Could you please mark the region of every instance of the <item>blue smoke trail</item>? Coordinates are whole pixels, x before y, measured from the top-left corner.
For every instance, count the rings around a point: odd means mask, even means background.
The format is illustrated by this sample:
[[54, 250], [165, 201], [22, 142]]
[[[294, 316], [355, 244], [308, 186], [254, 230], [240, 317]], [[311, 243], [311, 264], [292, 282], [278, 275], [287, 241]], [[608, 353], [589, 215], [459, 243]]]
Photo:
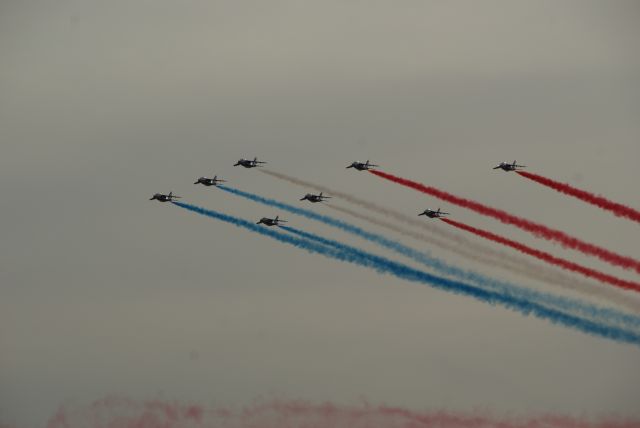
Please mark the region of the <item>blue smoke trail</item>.
[[220, 189], [256, 202], [282, 209], [295, 214], [332, 226], [370, 241], [410, 258], [437, 271], [453, 277], [469, 281], [483, 287], [487, 287], [512, 296], [537, 301], [567, 311], [576, 312], [586, 316], [608, 322], [617, 322], [630, 327], [640, 327], [640, 318], [611, 308], [600, 307], [577, 300], [524, 288], [508, 282], [500, 281], [470, 270], [465, 270], [449, 264], [426, 253], [414, 249], [375, 233], [369, 232], [344, 221], [272, 199], [267, 198], [226, 186], [219, 186]]
[[[531, 313], [538, 317], [579, 330], [586, 333], [640, 346], [640, 335], [622, 328], [605, 325], [561, 312], [536, 303], [529, 302], [513, 296], [485, 290], [460, 282], [435, 276], [389, 259], [347, 246], [340, 249], [301, 238], [285, 233], [259, 226], [243, 219], [184, 203], [180, 202], [171, 202], [175, 205], [193, 212], [229, 223], [261, 234], [292, 245], [312, 253], [317, 253], [331, 258], [372, 268], [381, 273], [388, 273], [405, 280], [431, 285], [432, 287], [458, 294], [467, 295], [481, 301], [492, 305], [497, 303], [526, 315]], [[305, 233], [292, 228], [288, 228], [289, 232]]]

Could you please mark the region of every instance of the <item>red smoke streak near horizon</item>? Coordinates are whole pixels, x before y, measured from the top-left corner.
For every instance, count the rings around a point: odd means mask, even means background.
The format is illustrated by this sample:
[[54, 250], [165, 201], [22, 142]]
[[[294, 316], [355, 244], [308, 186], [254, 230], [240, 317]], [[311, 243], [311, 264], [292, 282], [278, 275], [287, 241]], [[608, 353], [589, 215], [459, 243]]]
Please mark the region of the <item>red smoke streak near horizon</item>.
[[67, 407], [61, 407], [48, 423], [46, 428], [100, 428], [107, 427], [130, 428], [189, 428], [193, 427], [222, 428], [280, 428], [284, 427], [333, 428], [383, 427], [388, 428], [577, 428], [639, 428], [640, 421], [618, 419], [614, 417], [593, 421], [589, 419], [550, 414], [532, 417], [513, 417], [495, 418], [485, 412], [468, 413], [448, 411], [414, 411], [402, 408], [379, 405], [362, 404], [357, 406], [346, 406], [329, 403], [315, 404], [300, 400], [259, 402], [238, 409], [220, 408], [207, 409], [198, 405], [159, 400], [141, 401], [112, 397], [96, 401], [90, 405], [71, 410]]
[[369, 170], [370, 173], [440, 199], [474, 211], [480, 214], [492, 217], [506, 224], [510, 224], [532, 233], [536, 236], [561, 243], [564, 246], [581, 252], [585, 254], [595, 256], [608, 263], [628, 269], [632, 269], [640, 274], [640, 261], [627, 256], [623, 256], [598, 246], [591, 244], [569, 235], [564, 232], [516, 216], [499, 209], [493, 208], [477, 202], [459, 197], [432, 187], [377, 170]]
[[548, 263], [583, 275], [615, 286], [621, 288], [640, 292], [640, 283], [624, 280], [584, 266], [554, 256], [546, 252], [529, 247], [516, 241], [511, 240], [485, 230], [476, 228], [460, 222], [444, 218], [439, 218], [444, 222], [460, 229], [467, 231], [484, 238], [513, 248], [525, 254], [530, 255]]
[[533, 173], [522, 171], [514, 171], [518, 174], [533, 181], [553, 189], [557, 191], [579, 199], [583, 201], [601, 208], [612, 212], [617, 216], [627, 218], [640, 223], [640, 212], [632, 208], [622, 204], [611, 201], [603, 197], [574, 187], [568, 184], [559, 182]]

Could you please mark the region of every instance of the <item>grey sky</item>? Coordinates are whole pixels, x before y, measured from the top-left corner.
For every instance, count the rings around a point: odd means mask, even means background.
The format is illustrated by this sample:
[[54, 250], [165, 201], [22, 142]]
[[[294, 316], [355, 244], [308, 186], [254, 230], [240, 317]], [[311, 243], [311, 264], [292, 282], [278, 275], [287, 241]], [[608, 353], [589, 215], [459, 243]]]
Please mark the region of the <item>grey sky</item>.
[[[112, 393], [145, 398], [161, 395], [207, 403], [243, 404], [262, 394], [350, 403], [361, 397], [414, 408], [470, 409], [487, 406], [499, 412], [616, 412], [638, 417], [640, 351], [510, 312], [302, 252], [173, 207], [146, 201], [152, 193], [174, 191], [193, 203], [249, 218], [281, 214], [296, 226], [325, 233], [383, 254], [375, 247], [301, 219], [192, 184], [195, 177], [216, 173], [242, 189], [292, 201], [305, 191], [255, 172], [230, 166], [240, 157], [260, 156], [271, 168], [352, 192], [411, 213], [439, 205], [463, 221], [503, 233], [538, 247], [628, 279], [635, 276], [486, 219], [343, 167], [352, 160], [369, 158], [388, 170], [535, 219], [620, 252], [640, 258], [638, 226], [518, 178], [488, 169], [498, 161], [515, 159], [542, 173], [639, 207], [640, 121], [640, 58], [637, 54], [640, 8], [637, 2], [525, 1], [384, 2], [380, 1], [253, 2], [139, 1], [2, 1], [0, 5], [0, 185], [2, 212], [0, 258], [0, 422], [41, 426], [61, 403], [87, 401]], [[489, 273], [493, 271], [431, 249], [439, 257]], [[500, 272], [499, 276], [547, 290], [551, 288]]]

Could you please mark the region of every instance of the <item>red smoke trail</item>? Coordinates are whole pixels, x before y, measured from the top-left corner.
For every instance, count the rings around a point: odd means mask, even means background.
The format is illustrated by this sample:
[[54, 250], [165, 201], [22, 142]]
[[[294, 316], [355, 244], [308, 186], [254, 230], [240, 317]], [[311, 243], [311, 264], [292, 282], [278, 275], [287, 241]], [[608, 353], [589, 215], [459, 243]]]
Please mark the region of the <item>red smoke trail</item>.
[[619, 419], [614, 417], [594, 421], [589, 419], [558, 415], [545, 415], [530, 417], [510, 417], [496, 418], [487, 413], [460, 413], [449, 411], [422, 412], [382, 405], [363, 404], [358, 406], [346, 406], [329, 403], [313, 404], [303, 401], [275, 401], [255, 404], [237, 409], [219, 408], [206, 409], [195, 405], [186, 405], [175, 402], [150, 401], [146, 402], [112, 398], [98, 401], [89, 406], [71, 410], [63, 406], [48, 423], [47, 428], [101, 428], [105, 427], [134, 428], [277, 428], [287, 427], [342, 428], [374, 427], [397, 428], [596, 428], [638, 428], [640, 421]]
[[443, 200], [472, 210], [480, 214], [495, 218], [504, 223], [513, 225], [530, 232], [539, 237], [558, 242], [564, 246], [581, 252], [588, 255], [593, 255], [608, 263], [628, 269], [633, 269], [640, 274], [640, 262], [630, 257], [620, 255], [598, 246], [582, 241], [563, 232], [513, 215], [501, 210], [490, 207], [474, 201], [462, 198], [429, 186], [376, 170], [368, 170], [373, 174]]
[[554, 256], [548, 253], [532, 248], [520, 243], [500, 236], [487, 231], [470, 226], [450, 219], [440, 218], [440, 220], [460, 229], [465, 230], [489, 240], [511, 247], [523, 253], [537, 258], [550, 264], [558, 266], [564, 269], [579, 273], [587, 277], [601, 281], [621, 288], [640, 292], [640, 283], [625, 280], [608, 275], [603, 273]]
[[548, 178], [535, 174], [523, 171], [516, 171], [516, 173], [524, 177], [553, 189], [557, 191], [577, 198], [591, 204], [612, 212], [617, 216], [622, 217], [626, 217], [632, 220], [640, 223], [640, 212], [630, 207], [609, 200], [601, 196], [596, 195], [586, 191], [578, 189], [567, 184], [552, 180]]

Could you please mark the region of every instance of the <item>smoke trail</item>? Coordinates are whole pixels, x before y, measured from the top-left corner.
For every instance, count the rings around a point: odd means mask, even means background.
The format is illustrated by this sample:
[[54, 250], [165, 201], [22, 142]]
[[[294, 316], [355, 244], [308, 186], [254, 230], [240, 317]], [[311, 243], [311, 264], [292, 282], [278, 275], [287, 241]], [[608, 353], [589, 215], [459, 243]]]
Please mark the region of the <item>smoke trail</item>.
[[235, 217], [181, 202], [171, 202], [176, 206], [253, 231], [305, 250], [312, 253], [317, 253], [327, 257], [373, 269], [380, 273], [389, 273], [400, 279], [429, 285], [434, 288], [472, 297], [478, 300], [492, 305], [497, 304], [526, 315], [531, 314], [539, 318], [548, 320], [586, 333], [640, 346], [640, 335], [634, 332], [617, 327], [610, 326], [569, 314], [532, 302], [506, 294], [481, 289], [461, 282], [439, 277], [413, 268], [403, 264], [353, 248], [347, 247], [343, 250], [335, 249], [304, 239], [297, 238], [289, 234], [262, 227], [248, 221]]
[[441, 273], [472, 282], [483, 287], [487, 287], [509, 295], [515, 295], [529, 300], [533, 300], [557, 307], [565, 311], [576, 311], [590, 317], [601, 318], [605, 320], [618, 322], [636, 327], [640, 325], [640, 318], [626, 314], [610, 308], [602, 308], [582, 302], [528, 289], [506, 282], [499, 281], [473, 271], [459, 268], [436, 258], [378, 234], [366, 231], [349, 223], [305, 209], [226, 186], [218, 187], [225, 191], [268, 206], [273, 206], [304, 217], [326, 224], [357, 236], [410, 258]]
[[[393, 210], [359, 198], [350, 194], [336, 190], [281, 173], [270, 170], [259, 170], [265, 174], [304, 187], [327, 193], [373, 212], [383, 215], [401, 223], [421, 229], [426, 232], [441, 236], [447, 240], [445, 241], [420, 233], [405, 234], [436, 246], [440, 249], [445, 249], [472, 260], [483, 262], [522, 274], [531, 278], [560, 285], [576, 291], [585, 292], [604, 297], [616, 303], [627, 307], [636, 312], [640, 312], [640, 303], [619, 294], [613, 289], [597, 287], [592, 284], [542, 267], [531, 263], [527, 259], [501, 251], [497, 251], [490, 247], [470, 241], [458, 234], [453, 234], [434, 226], [431, 222], [420, 221], [403, 213]], [[342, 212], [370, 221], [371, 217], [366, 218], [362, 215], [350, 210]], [[333, 208], [338, 208], [333, 204], [324, 204]], [[397, 232], [404, 233], [395, 228]], [[377, 224], [386, 228], [381, 223]]]
[[[259, 170], [265, 174], [304, 187], [311, 188], [345, 200], [353, 204], [403, 223], [442, 237], [447, 241], [442, 241], [423, 234], [419, 234], [421, 240], [428, 243], [453, 252], [458, 255], [477, 261], [486, 261], [491, 266], [497, 266], [520, 273], [532, 278], [563, 285], [576, 290], [591, 288], [603, 290], [588, 283], [563, 275], [559, 272], [553, 272], [531, 263], [522, 257], [495, 250], [491, 247], [473, 242], [457, 234], [453, 234], [435, 226], [431, 223], [419, 220], [402, 213], [359, 198], [350, 194], [336, 190], [281, 173], [268, 170]], [[615, 302], [629, 307], [635, 311], [640, 311], [639, 302], [630, 301], [609, 290], [608, 298]], [[454, 247], [442, 243], [446, 242], [457, 245]]]
[[446, 245], [442, 245], [442, 241], [430, 236], [423, 235], [425, 242], [432, 244], [465, 257], [469, 250], [476, 254], [483, 254], [484, 256], [493, 258], [492, 265], [500, 263], [503, 265], [508, 263], [517, 266], [523, 262], [523, 258], [511, 255], [507, 253], [495, 250], [488, 246], [476, 243], [465, 238], [464, 236], [447, 231], [428, 222], [422, 221], [395, 210], [384, 207], [357, 197], [347, 193], [306, 181], [281, 173], [270, 170], [260, 170], [260, 172], [265, 174], [306, 188], [310, 188], [342, 199], [366, 209], [414, 227], [419, 228], [431, 234], [439, 236], [451, 244], [456, 244], [456, 246]]
[[438, 238], [428, 237], [423, 233], [417, 232], [391, 222], [381, 220], [363, 213], [356, 211], [331, 203], [325, 203], [325, 206], [337, 211], [368, 222], [370, 223], [419, 240], [435, 245], [439, 249], [445, 249], [453, 252], [456, 251], [461, 255], [472, 260], [489, 264], [497, 265], [508, 270], [514, 270], [518, 269], [518, 265], [513, 265], [507, 262], [502, 262], [489, 256], [485, 256], [485, 253], [480, 252], [476, 253], [463, 247], [457, 248], [446, 240], [439, 240]]
[[435, 197], [472, 210], [483, 215], [493, 217], [506, 224], [514, 225], [539, 237], [558, 242], [565, 246], [589, 255], [593, 255], [608, 263], [628, 269], [633, 269], [640, 274], [640, 262], [630, 257], [620, 255], [603, 248], [578, 239], [563, 232], [510, 214], [504, 211], [487, 206], [471, 200], [465, 199], [423, 184], [399, 177], [377, 170], [368, 170], [375, 175]]
[[622, 204], [611, 201], [605, 198], [583, 190], [578, 189], [568, 184], [559, 182], [533, 173], [522, 171], [514, 171], [518, 174], [533, 181], [553, 189], [561, 193], [563, 193], [604, 209], [613, 212], [616, 216], [624, 217], [640, 223], [640, 212], [632, 208]]
[[[612, 319], [628, 326], [635, 327], [640, 326], [640, 320], [636, 316], [628, 315], [612, 309], [606, 308], [601, 308], [578, 301], [558, 296], [538, 292], [507, 283], [484, 278], [480, 275], [473, 272], [458, 270], [458, 275], [451, 275], [471, 281], [481, 286], [486, 286], [494, 289], [504, 294], [522, 298], [532, 301], [536, 301], [557, 307], [563, 310], [576, 311], [590, 317], [597, 318]], [[326, 238], [288, 226], [281, 226], [281, 228], [304, 238], [322, 243], [322, 244], [346, 251], [351, 251], [360, 254], [361, 250], [331, 239]]]
[[[519, 273], [531, 278], [556, 285], [567, 290], [576, 291], [595, 297], [601, 297], [619, 305], [625, 306], [635, 312], [640, 313], [640, 301], [635, 300], [608, 287], [600, 287], [595, 284], [565, 275], [561, 272], [556, 272], [523, 259], [520, 265], [513, 266], [509, 263], [503, 263], [499, 260], [493, 260], [480, 254], [469, 254], [469, 258], [494, 266], [498, 266], [504, 269]], [[331, 203], [324, 205], [339, 212], [367, 221], [372, 224], [394, 231], [418, 240], [423, 240], [424, 235], [393, 223], [382, 220]], [[464, 255], [466, 250], [462, 248], [460, 250]]]
[[[460, 247], [459, 252], [468, 258], [520, 274], [530, 278], [554, 284], [569, 290], [584, 292], [590, 295], [604, 297], [616, 303], [627, 306], [636, 312], [640, 312], [640, 302], [631, 301], [625, 296], [620, 295], [608, 288], [601, 288], [590, 282], [584, 281], [565, 275], [561, 272], [556, 272], [523, 259], [519, 264], [515, 265], [487, 257], [482, 253], [476, 254], [469, 250]], [[404, 235], [420, 241], [427, 241], [425, 235], [397, 224], [366, 215], [332, 203], [325, 203], [325, 206], [337, 211]]]
[[284, 400], [260, 401], [239, 408], [217, 407], [206, 407], [198, 404], [158, 399], [140, 401], [118, 397], [107, 397], [87, 405], [61, 406], [48, 422], [47, 428], [102, 428], [106, 427], [173, 428], [262, 428], [307, 427], [356, 428], [369, 427], [404, 428], [561, 428], [637, 428], [640, 421], [626, 420], [613, 417], [601, 418], [596, 420], [551, 414], [526, 417], [495, 417], [485, 412], [466, 413], [440, 410], [436, 411], [415, 411], [404, 408], [365, 403], [355, 406], [340, 405], [328, 402], [316, 404], [300, 400]]
[[388, 217], [392, 219], [442, 237], [457, 247], [442, 245], [443, 241], [420, 233], [420, 239], [428, 243], [453, 252], [458, 255], [481, 262], [485, 261], [491, 266], [497, 266], [520, 273], [532, 278], [565, 286], [569, 288], [583, 292], [589, 289], [594, 290], [593, 294], [603, 296], [616, 303], [630, 308], [636, 312], [640, 312], [640, 303], [619, 295], [613, 290], [600, 288], [589, 283], [575, 279], [558, 272], [554, 272], [531, 263], [522, 257], [512, 255], [502, 251], [497, 251], [490, 247], [470, 241], [460, 235], [449, 233], [440, 228], [435, 227], [432, 223], [422, 221], [399, 212], [359, 198], [350, 194], [296, 178], [286, 174], [269, 170], [259, 170], [265, 174], [304, 187], [327, 193], [345, 200], [353, 204]]
[[577, 264], [554, 256], [548, 253], [532, 248], [520, 243], [500, 236], [484, 230], [480, 229], [449, 219], [441, 218], [441, 220], [453, 226], [470, 232], [482, 237], [513, 248], [525, 254], [530, 255], [546, 262], [560, 267], [564, 269], [579, 273], [587, 277], [596, 279], [615, 286], [621, 288], [640, 292], [640, 284], [635, 282], [624, 280]]
[[[467, 255], [467, 258], [509, 270], [543, 282], [554, 284], [562, 288], [587, 294], [596, 297], [601, 297], [619, 305], [626, 307], [640, 314], [640, 301], [635, 300], [608, 287], [601, 287], [593, 283], [566, 275], [559, 271], [548, 269], [544, 266], [531, 263], [524, 258], [517, 266], [509, 263], [503, 263], [501, 259], [494, 260], [490, 257], [485, 257], [483, 253], [476, 253], [463, 247], [457, 250], [463, 255]], [[403, 234], [417, 240], [424, 240], [428, 242], [424, 234], [390, 222], [382, 220], [339, 206], [334, 203], [325, 203], [326, 206], [337, 211], [371, 223], [378, 226]]]

